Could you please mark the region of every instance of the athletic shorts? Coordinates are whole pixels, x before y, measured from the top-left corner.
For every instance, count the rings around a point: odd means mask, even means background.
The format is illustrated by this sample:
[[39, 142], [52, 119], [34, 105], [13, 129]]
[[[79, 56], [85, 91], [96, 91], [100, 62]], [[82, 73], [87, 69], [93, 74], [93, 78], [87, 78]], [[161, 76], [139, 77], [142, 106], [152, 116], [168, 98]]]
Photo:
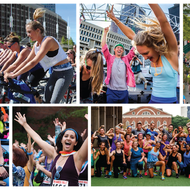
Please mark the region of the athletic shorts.
[[156, 162], [147, 162], [147, 169], [153, 168], [155, 166]]

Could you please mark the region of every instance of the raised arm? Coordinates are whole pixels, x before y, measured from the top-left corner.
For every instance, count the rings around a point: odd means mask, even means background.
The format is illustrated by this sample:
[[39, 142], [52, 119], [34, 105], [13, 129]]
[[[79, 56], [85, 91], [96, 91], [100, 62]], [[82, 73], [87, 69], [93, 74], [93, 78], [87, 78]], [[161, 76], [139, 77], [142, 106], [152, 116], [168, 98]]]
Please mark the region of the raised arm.
[[106, 44], [107, 38], [107, 34], [109, 31], [109, 27], [105, 27], [107, 28], [104, 28], [102, 36], [101, 47], [103, 48]]
[[76, 167], [79, 169], [79, 172], [81, 168], [83, 163], [88, 159], [88, 137], [87, 137], [81, 147], [77, 152], [77, 153], [74, 154], [74, 159]]
[[48, 155], [49, 156], [54, 159], [55, 158], [57, 154], [53, 146], [50, 145], [39, 136], [28, 124], [26, 120], [25, 114], [22, 116], [20, 112], [17, 112], [16, 116], [15, 114], [15, 118], [14, 120], [16, 121], [25, 128], [26, 131], [31, 137]]
[[27, 143], [28, 150], [29, 156], [28, 154], [29, 159], [29, 163], [28, 161], [27, 166], [30, 172], [33, 171], [33, 153], [31, 149], [31, 138], [27, 133], [28, 139], [28, 145]]
[[163, 32], [166, 40], [168, 44], [168, 47], [170, 51], [175, 51], [177, 54], [178, 50], [177, 41], [172, 29], [169, 22], [168, 21], [164, 13], [158, 4], [149, 4], [150, 7], [154, 13], [158, 20], [160, 24], [162, 32]]
[[118, 20], [115, 16], [113, 12], [114, 5], [112, 5], [112, 7], [110, 11], [105, 11], [107, 12], [107, 16], [115, 22], [115, 23], [121, 30], [124, 34], [125, 35], [131, 40], [133, 40], [133, 39], [135, 35], [135, 34], [132, 29], [131, 29]]

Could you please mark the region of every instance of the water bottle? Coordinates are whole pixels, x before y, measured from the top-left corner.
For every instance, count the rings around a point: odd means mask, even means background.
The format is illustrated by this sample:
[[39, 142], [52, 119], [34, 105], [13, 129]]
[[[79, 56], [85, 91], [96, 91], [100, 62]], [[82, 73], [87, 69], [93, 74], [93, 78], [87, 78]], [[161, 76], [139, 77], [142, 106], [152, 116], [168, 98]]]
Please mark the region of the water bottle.
[[21, 102], [28, 103], [30, 103], [30, 98], [27, 97], [20, 93], [14, 92], [13, 93], [13, 97], [17, 100]]
[[36, 159], [39, 159], [42, 153], [42, 150], [40, 150], [36, 156]]

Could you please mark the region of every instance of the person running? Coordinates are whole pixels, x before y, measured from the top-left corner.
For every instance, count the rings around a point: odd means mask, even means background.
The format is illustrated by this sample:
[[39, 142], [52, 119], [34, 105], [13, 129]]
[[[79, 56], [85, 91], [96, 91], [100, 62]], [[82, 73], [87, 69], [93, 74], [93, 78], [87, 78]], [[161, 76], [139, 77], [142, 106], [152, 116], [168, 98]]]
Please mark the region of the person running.
[[118, 141], [114, 144], [116, 144], [116, 149], [111, 152], [110, 155], [110, 156], [114, 155], [115, 158], [113, 163], [114, 173], [114, 178], [118, 178], [118, 170], [119, 172], [118, 167], [122, 168], [120, 167], [124, 168], [123, 178], [126, 179], [127, 179], [127, 174], [126, 176], [127, 169], [127, 165], [126, 163], [124, 151], [121, 149], [121, 145], [122, 146], [120, 141]]
[[24, 128], [35, 142], [46, 152], [46, 154], [54, 160], [51, 170], [50, 170], [52, 174], [51, 178], [51, 182], [52, 186], [56, 186], [61, 183], [62, 179], [64, 182], [65, 186], [78, 186], [78, 180], [79, 172], [77, 171], [80, 171], [84, 162], [86, 161], [88, 153], [88, 138], [83, 142], [82, 138], [74, 129], [70, 128], [68, 128], [61, 132], [58, 137], [56, 141], [56, 143], [57, 149], [56, 149], [41, 138], [27, 123], [25, 115], [22, 116], [21, 113], [17, 112], [15, 116], [15, 121], [16, 121], [21, 125], [24, 127]]
[[103, 83], [104, 72], [103, 71], [103, 58], [102, 53], [100, 50], [96, 49], [90, 49], [86, 54], [84, 60], [84, 65], [80, 67], [80, 102], [83, 103], [92, 103], [93, 101], [93, 97], [92, 99], [93, 93], [97, 93], [97, 95], [99, 95], [101, 91]]
[[13, 73], [6, 73], [4, 77], [5, 81], [7, 81], [7, 78], [14, 78], [22, 74], [27, 72], [40, 62], [40, 63], [43, 68], [45, 72], [51, 67], [53, 67], [53, 71], [49, 79], [45, 89], [44, 98], [44, 102], [49, 103], [59, 103], [63, 97], [71, 82], [73, 75], [73, 71], [72, 67], [68, 61], [66, 53], [63, 50], [61, 46], [58, 41], [54, 38], [50, 36], [44, 36], [44, 29], [41, 23], [36, 19], [43, 17], [45, 11], [40, 8], [35, 10], [33, 16], [34, 20], [26, 24], [26, 30], [27, 34], [32, 41], [36, 41], [27, 59], [15, 69]]
[[[115, 55], [111, 55], [109, 52], [108, 45], [107, 47], [106, 41], [107, 35], [109, 31], [109, 27], [105, 27], [102, 38], [101, 47], [102, 45], [102, 51], [106, 60], [107, 64], [107, 77], [105, 80], [105, 82], [107, 86], [107, 93], [106, 91], [107, 99], [107, 103], [128, 103], [128, 86], [134, 87], [136, 86], [135, 82], [134, 75], [129, 64], [135, 54], [134, 53], [134, 48], [131, 49], [129, 53], [125, 56], [123, 56], [124, 50], [124, 46], [121, 44], [116, 44], [114, 48], [114, 51]], [[130, 29], [128, 29], [128, 34], [127, 38], [132, 39], [134, 35], [134, 32]]]
[[137, 177], [137, 167], [139, 170], [139, 177], [142, 178], [143, 162], [144, 157], [144, 153], [142, 148], [138, 147], [138, 143], [137, 141], [133, 141], [132, 147], [130, 151], [130, 155], [128, 159], [130, 160], [130, 164], [133, 178], [134, 177]]
[[[153, 76], [153, 88], [151, 96], [151, 99], [149, 103], [178, 103], [176, 95], [176, 89], [178, 78], [178, 47], [176, 38], [172, 29], [164, 13], [158, 4], [148, 4], [154, 13], [157, 19], [157, 21], [154, 19], [148, 19], [150, 22], [150, 24], [145, 23], [143, 19], [141, 20], [136, 19], [134, 22], [138, 27], [143, 28], [135, 35], [134, 33], [132, 36], [133, 43], [139, 53], [143, 56], [145, 60], [148, 59], [151, 61], [151, 73]], [[121, 22], [116, 18], [113, 12], [113, 5], [111, 10], [107, 12], [108, 17], [110, 17], [127, 37], [129, 36], [129, 28]]]
[[149, 174], [151, 178], [155, 177], [153, 176], [158, 174], [153, 174], [155, 173], [153, 171], [154, 166], [160, 166], [161, 176], [161, 180], [164, 180], [165, 179], [164, 175], [165, 169], [165, 163], [164, 161], [166, 157], [167, 153], [166, 151], [166, 155], [163, 157], [161, 153], [159, 152], [160, 146], [160, 142], [157, 141], [155, 147], [150, 146], [148, 145], [152, 142], [151, 141], [147, 141], [143, 148], [147, 150], [148, 150], [147, 166], [149, 173]]
[[105, 178], [110, 178], [110, 176], [108, 174], [110, 165], [109, 158], [109, 151], [105, 146], [105, 142], [99, 142], [101, 143], [99, 145], [100, 149], [96, 154], [96, 156], [94, 151], [93, 158], [95, 161], [99, 155], [99, 158], [96, 163], [96, 177], [101, 177], [101, 167], [105, 167], [106, 171], [105, 176]]

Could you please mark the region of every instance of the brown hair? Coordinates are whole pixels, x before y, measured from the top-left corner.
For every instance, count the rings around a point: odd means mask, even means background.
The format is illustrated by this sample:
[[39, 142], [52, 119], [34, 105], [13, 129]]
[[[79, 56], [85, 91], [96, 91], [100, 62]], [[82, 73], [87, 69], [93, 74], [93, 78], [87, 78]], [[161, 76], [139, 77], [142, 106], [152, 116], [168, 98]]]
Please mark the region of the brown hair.
[[91, 84], [92, 88], [92, 92], [96, 92], [99, 95], [100, 94], [103, 83], [103, 58], [101, 52], [101, 51], [94, 49], [89, 50], [86, 54], [85, 59], [85, 60], [89, 59], [92, 60], [93, 63], [91, 69], [91, 75], [92, 79]]
[[15, 42], [17, 42], [19, 45], [19, 37], [14, 33], [12, 32], [7, 36], [6, 41], [14, 43]]
[[42, 35], [44, 32], [44, 28], [42, 24], [38, 21], [36, 20], [39, 18], [43, 17], [45, 12], [45, 10], [41, 8], [37, 8], [33, 14], [33, 18], [34, 20], [26, 24], [27, 25], [31, 26], [33, 30], [35, 30], [39, 28], [41, 32]]
[[[160, 23], [156, 20], [158, 19], [152, 19], [144, 17], [140, 19], [134, 19], [133, 22], [140, 28], [144, 30], [138, 32], [135, 36], [133, 40], [134, 42], [134, 46], [140, 45], [138, 46], [140, 46], [144, 45], [148, 47], [151, 47], [160, 54], [162, 55], [168, 53], [168, 47], [164, 34], [161, 29]], [[145, 18], [150, 22], [148, 23], [146, 23], [144, 22]]]
[[13, 146], [13, 162], [15, 166], [18, 166], [25, 167], [28, 161], [28, 159], [25, 152], [21, 149], [19, 148], [15, 148], [17, 147]]

